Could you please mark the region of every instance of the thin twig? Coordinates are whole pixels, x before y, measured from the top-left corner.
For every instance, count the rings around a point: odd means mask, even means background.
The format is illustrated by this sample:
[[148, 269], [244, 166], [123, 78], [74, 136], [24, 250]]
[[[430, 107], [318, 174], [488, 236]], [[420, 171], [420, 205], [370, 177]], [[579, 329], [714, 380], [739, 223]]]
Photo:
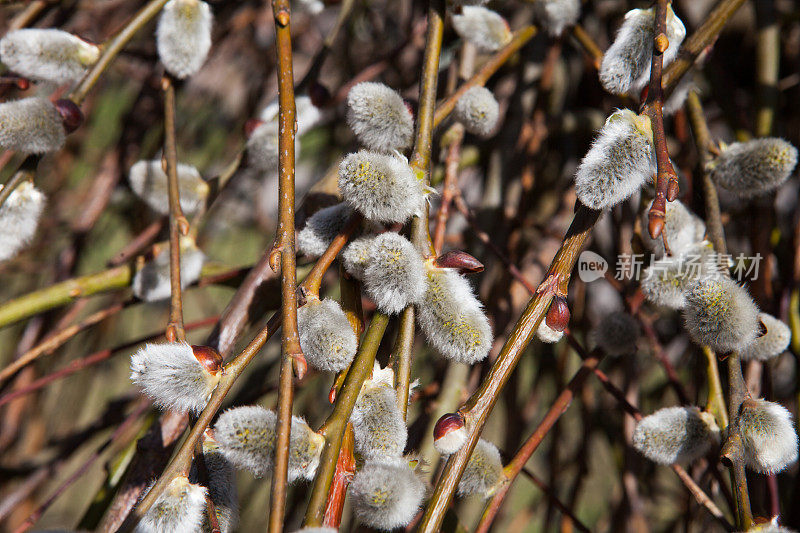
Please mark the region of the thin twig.
[[[63, 368], [41, 377], [23, 387], [17, 388], [0, 397], [0, 406], [7, 404], [17, 398], [36, 391], [55, 381], [63, 378], [106, 360], [114, 355], [146, 342], [152, 341], [162, 337], [164, 333], [160, 333], [139, 338], [115, 347], [98, 351], [85, 357], [72, 361]], [[218, 317], [215, 316], [186, 324], [186, 331], [210, 326], [218, 322]]]
[[116, 428], [112, 434], [98, 449], [94, 451], [84, 463], [71, 475], [57, 487], [51, 495], [19, 526], [15, 529], [15, 533], [23, 533], [31, 528], [54, 502], [60, 496], [74, 483], [83, 477], [87, 471], [100, 457], [103, 451], [111, 445], [125, 436], [133, 425], [147, 409], [149, 405], [148, 401], [140, 400], [131, 414]]
[[438, 530], [469, 458], [478, 440], [481, 431], [501, 391], [505, 385], [524, 351], [532, 339], [547, 310], [554, 295], [565, 295], [573, 266], [601, 212], [580, 205], [561, 246], [536, 293], [510, 333], [489, 373], [479, 388], [461, 410], [467, 422], [468, 437], [461, 449], [450, 457], [437, 483], [418, 530], [433, 533]]
[[603, 352], [595, 351], [586, 358], [579, 369], [564, 389], [555, 400], [540, 423], [511, 460], [504, 468], [504, 472], [506, 479], [503, 484], [493, 495], [484, 512], [476, 529], [476, 533], [487, 533], [499, 511], [502, 504], [512, 484], [539, 445], [561, 416], [568, 409], [575, 395], [582, 386], [584, 382], [603, 358]]
[[[655, 239], [662, 235], [666, 206], [666, 201], [674, 201], [678, 195], [678, 178], [673, 167], [669, 156], [663, 119], [662, 106], [664, 95], [662, 84], [663, 55], [670, 44], [666, 34], [666, 23], [668, 0], [657, 0], [655, 6], [654, 29], [654, 37], [649, 86], [647, 97], [642, 109], [642, 114], [646, 114], [650, 119], [652, 128], [657, 167], [656, 186], [656, 194], [649, 211], [649, 221], [648, 230], [651, 237]], [[665, 248], [667, 243], [665, 239]]]
[[703, 24], [682, 44], [677, 57], [664, 71], [662, 77], [662, 84], [667, 97], [688, 71], [703, 51], [715, 41], [725, 25], [728, 21], [744, 3], [745, 0], [720, 0], [708, 16]]
[[189, 230], [189, 224], [182, 212], [177, 171], [177, 159], [175, 93], [174, 85], [169, 75], [165, 75], [162, 79], [161, 85], [164, 96], [164, 157], [168, 182], [169, 226], [170, 280], [170, 311], [169, 320], [166, 330], [167, 339], [171, 342], [185, 341], [185, 333], [183, 325], [183, 316], [181, 278], [180, 247], [181, 236], [187, 235]]
[[80, 332], [114, 315], [129, 305], [131, 301], [121, 303], [115, 303], [90, 315], [78, 322], [65, 327], [53, 333], [43, 341], [17, 358], [0, 371], [0, 383], [12, 376], [21, 369], [44, 355], [52, 354], [55, 350]]
[[282, 335], [281, 342], [282, 358], [280, 370], [277, 410], [277, 432], [275, 444], [271, 490], [271, 499], [268, 520], [268, 532], [275, 533], [282, 531], [286, 496], [290, 433], [294, 390], [293, 383], [293, 371], [302, 379], [305, 372], [305, 361], [300, 345], [297, 327], [297, 307], [294, 212], [295, 200], [295, 129], [296, 125], [291, 32], [291, 11], [289, 0], [273, 0], [272, 5], [276, 31], [277, 70], [279, 94], [279, 219], [271, 260], [273, 270], [277, 270], [279, 256], [281, 277], [281, 315]]

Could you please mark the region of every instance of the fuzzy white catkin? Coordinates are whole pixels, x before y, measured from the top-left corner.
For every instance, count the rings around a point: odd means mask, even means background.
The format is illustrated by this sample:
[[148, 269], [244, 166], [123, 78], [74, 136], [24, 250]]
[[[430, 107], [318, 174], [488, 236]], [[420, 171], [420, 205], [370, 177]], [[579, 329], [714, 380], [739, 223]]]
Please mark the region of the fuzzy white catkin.
[[259, 406], [243, 406], [226, 410], [219, 417], [214, 427], [214, 435], [222, 453], [228, 460], [238, 468], [248, 470], [256, 477], [261, 477], [271, 471], [273, 464], [273, 457], [276, 435], [276, 416], [274, 412]]
[[309, 300], [305, 305], [298, 309], [297, 318], [301, 347], [309, 365], [318, 370], [330, 372], [336, 372], [346, 369], [352, 361], [357, 350], [358, 340], [344, 312], [336, 301], [330, 299], [320, 300], [315, 298]]
[[630, 197], [653, 175], [655, 164], [650, 118], [643, 116], [639, 116], [627, 108], [616, 112], [609, 116], [589, 150], [582, 160], [576, 172], [575, 183], [576, 194], [581, 202], [588, 207], [599, 210], [614, 206]]
[[[14, 189], [0, 209], [0, 262], [13, 257], [34, 238], [46, 200], [45, 195], [29, 182], [24, 182]], [[1, 192], [4, 185], [0, 185]]]
[[86, 73], [87, 69], [98, 60], [100, 52], [98, 47], [62, 30], [54, 29], [20, 29], [8, 32], [0, 41], [0, 59], [11, 71], [34, 80], [45, 81], [61, 84], [78, 80]]
[[773, 316], [763, 312], [758, 315], [759, 322], [763, 325], [766, 330], [763, 335], [761, 335], [751, 344], [740, 351], [740, 356], [742, 360], [756, 360], [765, 361], [777, 356], [784, 352], [787, 348], [791, 340], [791, 331], [787, 324]]
[[345, 226], [353, 213], [352, 209], [347, 203], [343, 202], [332, 206], [321, 209], [308, 218], [303, 229], [297, 233], [297, 250], [310, 258], [316, 258], [322, 255], [334, 239]]
[[[680, 256], [687, 252], [692, 250], [703, 241], [706, 230], [706, 226], [702, 219], [693, 214], [681, 201], [675, 200], [666, 204], [663, 232], [666, 236], [671, 251], [673, 256]], [[657, 258], [662, 258], [666, 254], [662, 237], [653, 240], [647, 231], [642, 231], [642, 237], [644, 242]], [[647, 228], [649, 210], [642, 211], [642, 228]]]
[[423, 211], [425, 204], [425, 196], [423, 184], [414, 174], [407, 161], [396, 155], [388, 155], [363, 150], [347, 155], [340, 164], [338, 183], [343, 198], [355, 209], [362, 213], [367, 219], [385, 223], [403, 223], [413, 215]]
[[[219, 418], [215, 426], [215, 436], [221, 451], [235, 466], [248, 470], [256, 477], [261, 477], [272, 471], [274, 450], [277, 433], [277, 419], [274, 412], [258, 406], [245, 406], [227, 410]], [[299, 479], [313, 479], [317, 469], [321, 452], [325, 442], [323, 436], [315, 432], [300, 418], [293, 415], [291, 425], [287, 481], [291, 483]]]
[[401, 457], [406, 444], [407, 436], [407, 429], [401, 412], [397, 404], [395, 391], [391, 386], [384, 383], [368, 380], [363, 386], [352, 412], [350, 420], [353, 426], [356, 451], [366, 459], [377, 459], [389, 457]]
[[758, 309], [747, 291], [729, 278], [715, 277], [697, 281], [686, 291], [686, 306], [684, 310], [684, 321], [692, 339], [700, 345], [706, 345], [715, 351], [721, 353], [743, 349], [754, 340], [758, 331]]
[[746, 198], [762, 194], [775, 189], [785, 182], [796, 167], [798, 156], [798, 149], [785, 140], [778, 138], [761, 138], [742, 143], [735, 143], [723, 148], [720, 154], [709, 166], [712, 178], [720, 187]]
[[485, 498], [490, 497], [505, 478], [499, 450], [491, 443], [482, 439], [479, 439], [473, 452], [469, 459], [457, 488], [458, 495], [463, 497], [474, 494], [478, 494]]
[[417, 320], [427, 340], [437, 351], [450, 360], [470, 364], [483, 360], [488, 353], [492, 342], [492, 334], [491, 327], [480, 303], [473, 293], [468, 281], [453, 270], [441, 269], [426, 265], [427, 272], [426, 276], [427, 282], [425, 293], [417, 306]]
[[304, 480], [309, 481], [313, 480], [316, 474], [325, 440], [323, 436], [313, 431], [302, 418], [293, 415], [291, 426], [290, 435], [289, 458], [287, 481], [291, 483], [297, 480]]
[[59, 150], [65, 144], [66, 134], [61, 116], [52, 103], [47, 99], [35, 97], [30, 97], [17, 100], [0, 103], [0, 147], [10, 150], [28, 154], [40, 154]]
[[343, 251], [341, 257], [344, 268], [350, 275], [359, 280], [363, 279], [364, 273], [369, 259], [372, 253], [372, 246], [376, 236], [365, 236], [356, 239], [350, 242]]
[[539, 24], [547, 31], [549, 35], [555, 37], [561, 35], [565, 29], [576, 24], [580, 15], [580, 0], [536, 0], [533, 5], [534, 11], [534, 15]]
[[211, 46], [211, 33], [213, 18], [209, 5], [201, 0], [171, 0], [165, 4], [160, 17], [156, 33], [159, 58], [169, 72], [176, 77], [182, 79], [192, 75], [200, 69], [205, 61]]
[[[234, 465], [224, 457], [215, 441], [207, 439], [203, 444], [203, 457], [208, 477], [208, 487], [209, 497], [214, 504], [217, 520], [221, 533], [233, 533], [236, 529], [239, 520], [238, 497]], [[196, 465], [193, 465], [189, 480], [196, 484], [199, 479]], [[203, 531], [211, 531], [208, 515], [204, 512]]]
[[396, 91], [383, 84], [374, 82], [361, 82], [353, 87], [349, 92], [347, 98], [347, 122], [360, 142], [367, 148], [375, 151], [387, 153], [408, 148], [411, 144], [413, 133], [413, 117], [402, 98]]
[[[600, 81], [605, 89], [614, 94], [624, 94], [630, 91], [641, 91], [649, 81], [654, 35], [654, 8], [647, 9], [634, 9], [628, 12], [612, 44], [603, 56], [599, 72]], [[668, 5], [666, 34], [669, 41], [668, 49], [663, 53], [663, 65], [667, 65], [675, 58], [686, 33], [683, 23]]]
[[703, 411], [696, 407], [671, 407], [661, 409], [643, 418], [637, 423], [633, 436], [633, 447], [649, 459], [659, 464], [668, 465], [676, 463], [689, 463], [705, 455], [719, 439], [719, 430], [711, 414]]
[[[158, 253], [139, 270], [135, 274], [132, 283], [132, 293], [143, 301], [152, 302], [163, 300], [170, 297], [171, 282], [170, 275], [170, 255], [168, 247], [163, 247]], [[183, 237], [180, 240], [180, 286], [184, 289], [199, 279], [206, 256], [195, 244], [191, 238]]]
[[425, 493], [424, 483], [415, 475], [405, 458], [380, 460], [367, 460], [355, 476], [349, 487], [349, 491], [354, 511], [359, 520], [367, 526], [387, 531], [408, 525], [417, 513]]
[[376, 237], [373, 241], [370, 255], [363, 272], [363, 283], [366, 295], [374, 301], [380, 311], [389, 314], [399, 313], [409, 305], [417, 303], [425, 292], [425, 269], [422, 257], [410, 241], [397, 233], [387, 232]]
[[512, 34], [508, 25], [504, 18], [495, 12], [484, 7], [472, 6], [464, 6], [460, 14], [453, 15], [452, 20], [454, 30], [463, 39], [473, 44], [482, 51], [490, 52], [498, 50], [510, 42]]
[[537, 336], [539, 340], [545, 343], [551, 344], [555, 343], [559, 341], [563, 338], [564, 332], [555, 330], [547, 325], [545, 320], [542, 320], [537, 330]]
[[641, 328], [635, 318], [626, 312], [613, 312], [605, 315], [592, 333], [598, 346], [607, 354], [613, 356], [624, 355], [635, 353], [636, 349], [636, 345], [641, 333]]
[[147, 344], [131, 356], [131, 380], [163, 410], [188, 411], [198, 413], [205, 407], [208, 399], [220, 380], [220, 373], [212, 374], [195, 357], [192, 347], [185, 343]]
[[468, 132], [483, 137], [487, 137], [495, 130], [499, 117], [499, 105], [492, 92], [484, 87], [476, 86], [467, 90], [457, 101], [453, 113], [455, 120], [460, 121]]
[[[129, 181], [133, 192], [158, 213], [164, 215], [169, 214], [168, 176], [163, 168], [160, 160], [140, 161], [134, 164], [129, 171]], [[181, 209], [185, 215], [191, 215], [197, 212], [204, 204], [209, 194], [209, 187], [196, 168], [187, 164], [178, 163], [176, 168], [178, 181], [180, 202]]]
[[644, 270], [641, 283], [641, 287], [646, 299], [654, 304], [675, 309], [683, 309], [686, 304], [686, 291], [695, 282], [707, 278], [718, 277], [723, 275], [718, 264], [718, 255], [706, 244], [701, 243], [688, 250], [680, 257], [667, 257], [653, 262], [651, 266]]
[[172, 480], [161, 495], [157, 498], [153, 505], [143, 516], [136, 528], [136, 533], [195, 533], [201, 529], [205, 507], [206, 489], [202, 486], [190, 483], [186, 477], [180, 476]]
[[780, 472], [798, 459], [798, 439], [791, 413], [785, 408], [779, 404], [761, 399], [746, 399], [742, 406], [737, 422], [743, 441], [746, 466], [754, 471], [765, 474], [771, 474]]

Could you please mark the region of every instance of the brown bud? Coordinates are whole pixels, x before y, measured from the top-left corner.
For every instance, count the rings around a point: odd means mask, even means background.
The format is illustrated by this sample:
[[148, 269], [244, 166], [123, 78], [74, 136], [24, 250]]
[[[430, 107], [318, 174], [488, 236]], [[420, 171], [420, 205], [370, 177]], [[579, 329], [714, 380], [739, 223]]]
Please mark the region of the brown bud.
[[81, 126], [84, 120], [83, 114], [78, 106], [72, 101], [68, 99], [59, 99], [54, 102], [54, 105], [61, 116], [63, 125], [67, 133], [71, 133]]
[[546, 325], [555, 331], [564, 331], [568, 325], [570, 317], [570, 313], [566, 299], [561, 296], [555, 296], [549, 308], [545, 319]]
[[244, 125], [244, 133], [247, 138], [251, 137], [254, 131], [265, 122], [258, 119], [248, 119]]
[[434, 261], [435, 266], [442, 268], [453, 268], [464, 274], [480, 272], [484, 270], [484, 265], [471, 255], [459, 250], [454, 250], [445, 253], [437, 257]]
[[463, 416], [458, 412], [444, 414], [436, 423], [433, 431], [435, 448], [443, 455], [449, 455], [459, 450], [466, 439], [465, 422]]
[[669, 40], [666, 34], [660, 32], [655, 38], [655, 47], [658, 52], [663, 54], [667, 50], [669, 46]]
[[193, 354], [203, 367], [213, 375], [215, 375], [222, 370], [223, 363], [223, 359], [220, 353], [215, 350], [214, 348], [207, 346], [192, 345]]
[[455, 413], [447, 413], [440, 417], [433, 429], [434, 438], [436, 441], [452, 431], [460, 429], [464, 427], [464, 421], [463, 416], [457, 412]]

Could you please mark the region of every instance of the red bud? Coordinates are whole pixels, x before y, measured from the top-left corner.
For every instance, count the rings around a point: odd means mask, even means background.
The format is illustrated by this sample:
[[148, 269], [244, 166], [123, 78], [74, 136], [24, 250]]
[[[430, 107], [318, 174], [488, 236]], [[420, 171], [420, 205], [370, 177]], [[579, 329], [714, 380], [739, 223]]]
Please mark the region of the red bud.
[[83, 114], [78, 106], [72, 101], [68, 99], [59, 99], [54, 102], [54, 105], [62, 118], [63, 125], [67, 133], [71, 133], [81, 126], [84, 120]]
[[555, 296], [548, 310], [545, 320], [547, 326], [556, 331], [564, 331], [568, 325], [570, 317], [570, 313], [566, 299], [561, 296]]
[[462, 273], [474, 273], [484, 271], [484, 265], [474, 257], [462, 251], [454, 250], [445, 253], [437, 257], [434, 261], [435, 266], [442, 268], [452, 268], [457, 269]]
[[463, 416], [457, 412], [455, 413], [447, 413], [440, 418], [435, 425], [433, 431], [434, 439], [438, 440], [450, 433], [464, 427], [464, 421]]
[[222, 370], [223, 360], [221, 354], [211, 347], [207, 346], [192, 345], [193, 354], [203, 367], [212, 374], [216, 374]]

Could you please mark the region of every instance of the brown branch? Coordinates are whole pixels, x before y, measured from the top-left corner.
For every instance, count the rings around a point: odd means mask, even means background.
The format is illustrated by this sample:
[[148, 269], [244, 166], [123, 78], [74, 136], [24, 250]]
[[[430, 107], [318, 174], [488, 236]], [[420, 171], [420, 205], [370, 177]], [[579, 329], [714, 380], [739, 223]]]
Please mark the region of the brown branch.
[[434, 127], [442, 123], [453, 110], [458, 99], [470, 88], [476, 86], [483, 86], [488, 80], [493, 75], [518, 51], [536, 35], [537, 29], [533, 26], [527, 26], [517, 31], [509, 43], [483, 64], [479, 71], [463, 84], [450, 96], [441, 102], [437, 106], [433, 121]]
[[[0, 406], [7, 404], [17, 398], [34, 392], [53, 382], [68, 376], [106, 360], [116, 354], [141, 344], [161, 338], [164, 333], [159, 333], [136, 339], [113, 348], [101, 350], [90, 355], [73, 361], [62, 368], [33, 381], [25, 386], [15, 389], [0, 397]], [[210, 326], [217, 322], [218, 317], [214, 316], [187, 324], [186, 331]]]
[[[662, 85], [663, 54], [667, 50], [669, 43], [666, 33], [666, 23], [668, 0], [657, 0], [655, 6], [654, 29], [654, 37], [649, 86], [647, 97], [642, 109], [642, 114], [646, 114], [650, 119], [652, 128], [657, 167], [656, 186], [656, 194], [649, 212], [649, 221], [648, 230], [651, 237], [655, 239], [661, 236], [663, 227], [666, 208], [666, 201], [674, 201], [678, 195], [678, 178], [670, 161], [663, 120], [662, 107], [664, 96]], [[668, 243], [664, 240], [665, 248]]]
[[[231, 361], [225, 366], [222, 379], [212, 394], [205, 408], [172, 460], [153, 486], [120, 528], [123, 531], [130, 531], [147, 511], [169, 483], [176, 475], [188, 473], [195, 447], [216, 414], [236, 380], [243, 372], [264, 345], [281, 326], [282, 313], [275, 313], [251, 342]], [[332, 242], [326, 251], [318, 260], [306, 279], [310, 283], [309, 278], [322, 276], [346, 243], [347, 237], [341, 233]], [[304, 282], [301, 289], [308, 290]], [[244, 322], [237, 322], [242, 328]]]
[[489, 373], [479, 388], [461, 410], [465, 417], [468, 434], [467, 441], [457, 453], [451, 455], [437, 483], [419, 527], [419, 531], [431, 532], [438, 531], [458, 483], [490, 412], [524, 351], [532, 339], [547, 310], [554, 295], [565, 296], [573, 266], [601, 212], [580, 205], [560, 249], [556, 254], [543, 281], [509, 335]]
[[166, 330], [166, 337], [170, 342], [185, 341], [185, 336], [183, 321], [180, 252], [180, 240], [182, 235], [187, 235], [189, 230], [189, 224], [182, 212], [180, 204], [180, 197], [177, 170], [177, 152], [175, 116], [175, 90], [170, 75], [165, 75], [161, 82], [161, 87], [164, 94], [164, 158], [165, 170], [168, 180], [169, 229], [170, 277], [170, 311], [169, 320]]
[[504, 472], [506, 479], [503, 484], [493, 495], [484, 512], [476, 529], [476, 533], [487, 533], [498, 513], [513, 482], [547, 434], [570, 405], [575, 395], [583, 385], [584, 382], [603, 358], [603, 352], [595, 351], [586, 358], [579, 369], [564, 389], [555, 400], [540, 423], [511, 460], [504, 468]]
[[279, 255], [281, 276], [281, 313], [282, 335], [281, 341], [282, 357], [280, 372], [277, 411], [278, 416], [271, 489], [271, 499], [268, 520], [268, 532], [275, 533], [282, 531], [286, 496], [290, 433], [294, 390], [293, 373], [302, 378], [305, 373], [305, 361], [300, 345], [297, 327], [297, 288], [296, 279], [294, 211], [295, 201], [295, 129], [296, 125], [291, 32], [291, 12], [289, 0], [273, 0], [272, 5], [276, 31], [277, 72], [279, 93], [279, 218], [271, 260], [273, 269], [277, 270]]
[[461, 152], [461, 147], [465, 132], [463, 124], [455, 123], [445, 135], [447, 139], [447, 150], [445, 162], [445, 172], [439, 209], [436, 218], [436, 224], [433, 239], [433, 246], [436, 254], [441, 253], [445, 236], [447, 223], [450, 213], [450, 207], [454, 197], [457, 193], [458, 187], [457, 183]]
[[59, 485], [47, 499], [28, 516], [25, 521], [14, 530], [14, 533], [22, 533], [30, 529], [41, 517], [44, 513], [56, 500], [60, 496], [74, 483], [85, 476], [86, 472], [100, 457], [103, 451], [111, 445], [126, 436], [135, 422], [139, 419], [149, 406], [149, 402], [144, 400], [140, 400], [130, 415], [117, 427], [109, 438], [96, 450], [91, 454], [77, 470]]
[[11, 377], [24, 367], [33, 362], [42, 356], [51, 354], [58, 348], [80, 332], [95, 324], [96, 324], [117, 313], [129, 305], [131, 301], [123, 303], [116, 303], [92, 314], [78, 322], [65, 327], [52, 333], [49, 337], [21, 355], [0, 371], [0, 383]]
[[715, 41], [727, 22], [743, 4], [745, 0], [720, 0], [708, 16], [703, 24], [682, 44], [677, 57], [663, 72], [662, 81], [663, 87], [667, 96], [671, 93], [702, 52]]
[[602, 59], [604, 54], [597, 44], [579, 23], [571, 28], [571, 33], [591, 60], [594, 67], [599, 70]]

